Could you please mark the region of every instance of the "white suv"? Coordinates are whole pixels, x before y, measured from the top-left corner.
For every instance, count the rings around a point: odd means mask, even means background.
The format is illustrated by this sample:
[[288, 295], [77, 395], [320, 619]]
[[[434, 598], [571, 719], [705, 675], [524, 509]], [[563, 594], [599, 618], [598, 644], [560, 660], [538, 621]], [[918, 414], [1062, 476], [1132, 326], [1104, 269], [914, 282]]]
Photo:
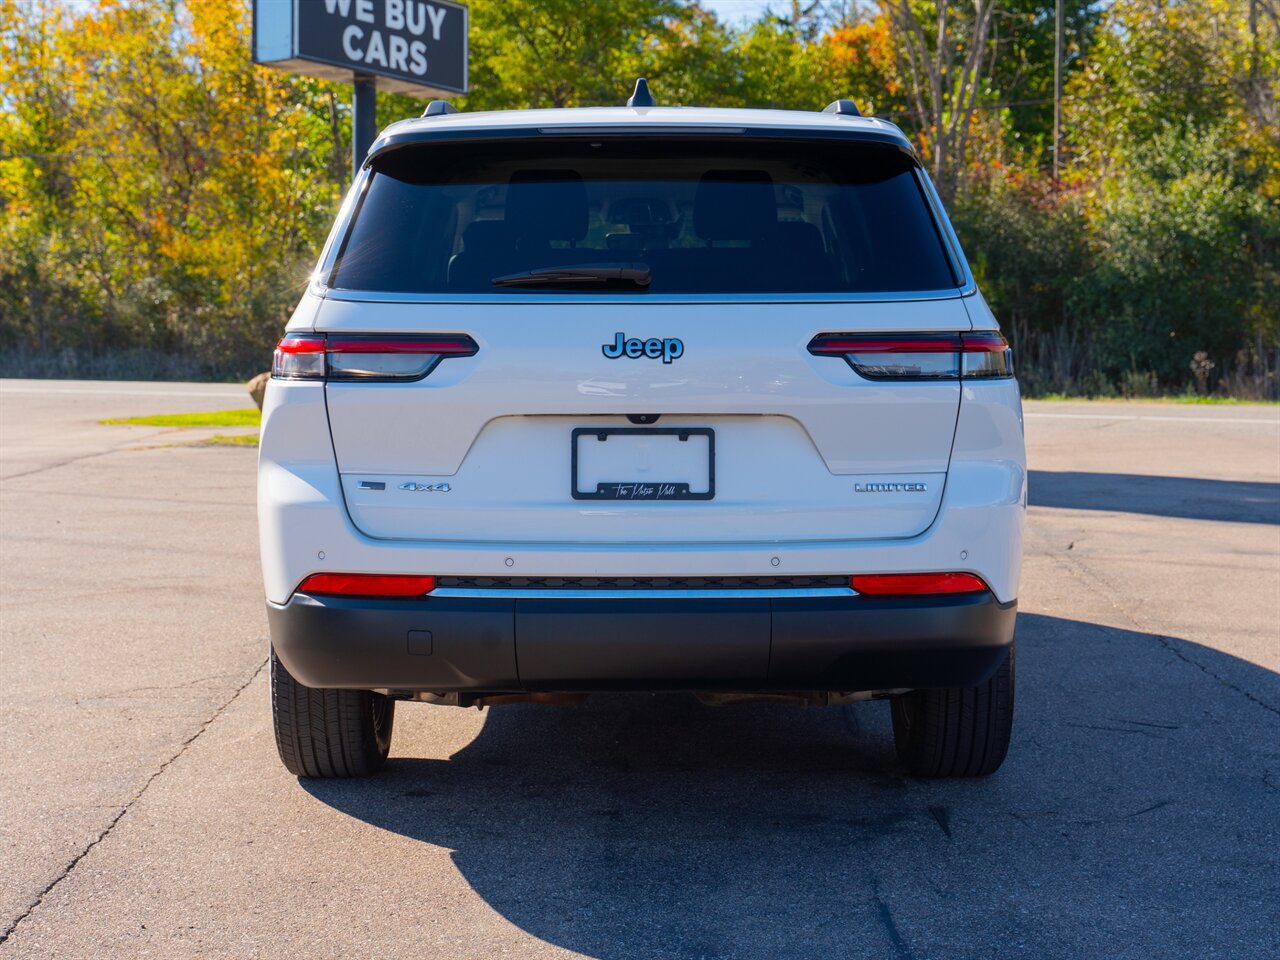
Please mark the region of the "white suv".
[[979, 292], [934, 188], [899, 128], [838, 101], [822, 113], [639, 106], [460, 114], [442, 103], [381, 133], [343, 205], [314, 275], [277, 348], [262, 426], [259, 483], [261, 549], [270, 624], [272, 696], [278, 750], [291, 773], [317, 777], [370, 774], [387, 756], [396, 700], [478, 707], [521, 700], [567, 702], [601, 690], [685, 690], [712, 704], [754, 698], [831, 704], [890, 697], [899, 757], [917, 777], [984, 776], [1002, 764], [1011, 732], [1016, 604], [1026, 484], [1020, 401], [1007, 344]]

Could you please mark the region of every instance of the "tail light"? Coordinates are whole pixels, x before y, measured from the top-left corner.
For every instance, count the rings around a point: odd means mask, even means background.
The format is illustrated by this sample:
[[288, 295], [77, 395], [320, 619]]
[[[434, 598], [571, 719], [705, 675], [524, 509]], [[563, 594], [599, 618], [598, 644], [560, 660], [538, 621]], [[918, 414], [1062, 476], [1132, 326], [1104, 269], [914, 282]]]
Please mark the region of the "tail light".
[[318, 596], [337, 596], [359, 598], [409, 598], [425, 596], [435, 589], [435, 576], [328, 573], [319, 573], [307, 577], [297, 588], [297, 592]]
[[877, 380], [939, 380], [1009, 378], [1013, 376], [1012, 354], [1006, 339], [996, 331], [968, 334], [884, 335], [821, 334], [812, 340], [807, 349], [815, 356], [842, 356], [860, 376]]
[[273, 359], [272, 376], [279, 379], [346, 381], [409, 381], [423, 379], [447, 356], [472, 356], [479, 350], [474, 340], [465, 335], [393, 336], [361, 336], [307, 333], [286, 335], [277, 345]]
[[947, 573], [929, 573], [854, 575], [850, 577], [850, 587], [859, 594], [875, 596], [891, 596], [957, 594], [983, 592], [989, 589], [982, 579], [972, 574], [951, 572]]

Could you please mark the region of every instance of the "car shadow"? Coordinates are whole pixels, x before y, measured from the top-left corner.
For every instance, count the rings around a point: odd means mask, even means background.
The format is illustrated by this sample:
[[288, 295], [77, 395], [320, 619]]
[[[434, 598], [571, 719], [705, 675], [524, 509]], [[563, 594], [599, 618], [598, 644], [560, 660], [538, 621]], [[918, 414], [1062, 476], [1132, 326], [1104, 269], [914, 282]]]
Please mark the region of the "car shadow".
[[1031, 506], [1137, 513], [1178, 518], [1270, 524], [1280, 524], [1280, 483], [1230, 481], [1194, 478], [1082, 472], [1030, 470], [1028, 476], [1028, 499]]
[[766, 705], [708, 708], [682, 695], [600, 696], [577, 708], [514, 705], [489, 709], [479, 736], [447, 761], [412, 759], [413, 743], [400, 740], [382, 775], [366, 781], [301, 781], [311, 795], [347, 815], [399, 835], [452, 850], [455, 866], [493, 910], [544, 942], [597, 958], [1036, 957], [1268, 956], [1280, 918], [1274, 839], [1280, 816], [1280, 676], [1190, 642], [1025, 613], [1019, 618], [1018, 701], [1014, 744], [1003, 770], [984, 781], [926, 782], [906, 777], [895, 760], [886, 703], [812, 709]]

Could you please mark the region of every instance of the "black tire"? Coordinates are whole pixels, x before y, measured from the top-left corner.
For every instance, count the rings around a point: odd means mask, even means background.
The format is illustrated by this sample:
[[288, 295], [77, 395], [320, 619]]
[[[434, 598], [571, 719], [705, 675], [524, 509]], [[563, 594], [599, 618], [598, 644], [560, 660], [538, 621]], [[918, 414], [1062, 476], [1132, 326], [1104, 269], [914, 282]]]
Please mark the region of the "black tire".
[[976, 687], [917, 690], [894, 698], [891, 705], [895, 744], [899, 758], [913, 776], [932, 779], [987, 776], [995, 772], [1005, 759], [1011, 737], [1014, 701], [1015, 649], [1011, 646], [1007, 659], [988, 681]]
[[305, 687], [293, 678], [272, 650], [270, 654], [270, 677], [273, 720], [277, 747], [284, 766], [295, 776], [325, 778], [366, 776], [378, 771], [388, 755], [393, 725], [395, 702], [383, 695], [366, 691]]

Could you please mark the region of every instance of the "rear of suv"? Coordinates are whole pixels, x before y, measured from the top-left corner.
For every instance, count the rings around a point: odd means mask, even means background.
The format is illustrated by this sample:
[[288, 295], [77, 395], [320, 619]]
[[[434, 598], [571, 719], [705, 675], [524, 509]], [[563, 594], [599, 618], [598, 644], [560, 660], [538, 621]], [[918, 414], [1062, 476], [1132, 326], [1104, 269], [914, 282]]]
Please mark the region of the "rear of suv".
[[293, 774], [320, 777], [370, 774], [387, 757], [396, 700], [476, 707], [518, 701], [568, 702], [601, 691], [684, 690], [714, 704], [756, 698], [826, 705], [889, 697], [899, 757], [915, 776], [985, 776], [1002, 764], [1012, 728], [1016, 602], [1026, 482], [1020, 402], [1008, 347], [976, 286], [935, 190], [902, 132], [839, 101], [822, 113], [639, 107], [459, 114], [444, 108], [388, 127], [373, 145], [277, 350], [263, 416], [258, 511], [271, 637], [272, 702], [279, 755]]

